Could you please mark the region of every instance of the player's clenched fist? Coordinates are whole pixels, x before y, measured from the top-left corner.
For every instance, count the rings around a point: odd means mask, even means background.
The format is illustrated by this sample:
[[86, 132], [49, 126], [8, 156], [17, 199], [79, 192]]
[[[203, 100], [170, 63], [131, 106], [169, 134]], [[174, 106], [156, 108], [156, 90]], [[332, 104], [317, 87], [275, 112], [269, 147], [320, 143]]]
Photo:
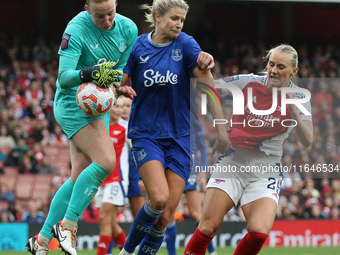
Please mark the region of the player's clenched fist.
[[93, 82], [103, 87], [108, 87], [113, 85], [116, 89], [120, 85], [121, 79], [119, 76], [123, 75], [123, 72], [119, 70], [113, 70], [112, 67], [114, 67], [116, 63], [112, 61], [109, 62], [85, 68], [80, 71], [80, 77], [82, 82]]

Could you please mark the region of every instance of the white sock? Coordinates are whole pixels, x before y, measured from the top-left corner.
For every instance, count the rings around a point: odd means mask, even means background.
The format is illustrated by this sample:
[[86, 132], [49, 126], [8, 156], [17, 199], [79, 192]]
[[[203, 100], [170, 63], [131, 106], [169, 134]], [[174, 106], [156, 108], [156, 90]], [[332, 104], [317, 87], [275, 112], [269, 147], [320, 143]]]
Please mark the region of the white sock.
[[40, 233], [38, 235], [38, 239], [39, 243], [43, 245], [44, 246], [48, 247], [51, 240], [44, 236]]
[[65, 218], [64, 218], [62, 222], [62, 227], [69, 229], [74, 230], [77, 225], [77, 222], [72, 221]]

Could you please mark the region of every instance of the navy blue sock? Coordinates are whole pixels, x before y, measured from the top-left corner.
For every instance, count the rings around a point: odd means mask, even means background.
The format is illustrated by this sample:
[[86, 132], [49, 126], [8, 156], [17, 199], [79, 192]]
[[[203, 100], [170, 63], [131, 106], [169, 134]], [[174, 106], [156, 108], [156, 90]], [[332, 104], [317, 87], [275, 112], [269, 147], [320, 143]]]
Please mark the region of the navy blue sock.
[[166, 244], [168, 252], [168, 255], [176, 255], [176, 246], [175, 248], [176, 242], [176, 237], [177, 235], [176, 222], [174, 221], [170, 223], [167, 226], [165, 233]]
[[137, 255], [143, 255], [156, 254], [159, 249], [161, 246], [164, 239], [165, 229], [163, 230], [157, 230], [153, 228], [152, 227], [141, 243], [138, 251]]
[[213, 240], [209, 243], [208, 248], [209, 253], [211, 253], [215, 251], [215, 248], [213, 244]]
[[138, 212], [136, 216], [132, 225], [125, 244], [124, 248], [127, 252], [132, 253], [135, 249], [141, 242], [149, 231], [151, 227], [156, 220], [163, 211], [164, 210], [156, 210], [150, 206], [149, 202], [147, 201], [144, 205]]
[[114, 243], [114, 242], [115, 241], [111, 240], [109, 247], [107, 251], [107, 254], [112, 254], [112, 250]]

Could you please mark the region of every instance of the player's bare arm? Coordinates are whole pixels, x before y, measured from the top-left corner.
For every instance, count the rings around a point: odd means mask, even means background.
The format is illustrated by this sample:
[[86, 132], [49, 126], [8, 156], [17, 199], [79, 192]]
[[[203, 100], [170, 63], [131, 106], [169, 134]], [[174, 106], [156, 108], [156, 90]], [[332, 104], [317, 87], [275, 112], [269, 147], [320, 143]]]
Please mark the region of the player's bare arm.
[[[225, 154], [231, 146], [231, 143], [228, 137], [226, 126], [225, 124], [217, 124], [216, 127], [218, 138], [213, 148], [211, 156], [212, 154], [213, 156], [217, 150], [220, 154]], [[197, 78], [201, 78], [205, 79], [205, 82], [209, 85], [213, 87], [214, 85], [214, 81], [210, 71], [206, 69], [205, 70], [201, 70], [197, 65], [193, 72], [193, 75]], [[224, 119], [222, 106], [219, 104], [215, 104], [214, 100], [210, 97], [206, 97], [208, 98], [209, 109], [210, 108], [212, 116], [216, 119]], [[211, 93], [215, 100], [215, 101], [219, 101], [215, 93]]]

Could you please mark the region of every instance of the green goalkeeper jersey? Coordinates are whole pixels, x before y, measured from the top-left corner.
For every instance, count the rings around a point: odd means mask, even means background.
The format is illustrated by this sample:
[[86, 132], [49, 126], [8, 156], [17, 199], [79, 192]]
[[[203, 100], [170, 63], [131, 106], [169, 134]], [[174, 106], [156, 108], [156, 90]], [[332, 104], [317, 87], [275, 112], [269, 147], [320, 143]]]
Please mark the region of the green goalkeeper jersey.
[[[101, 30], [94, 25], [91, 15], [86, 11], [82, 11], [69, 22], [62, 37], [62, 41], [58, 53], [60, 56], [59, 71], [58, 78], [56, 83], [57, 89], [54, 103], [55, 107], [54, 112], [56, 119], [70, 139], [78, 130], [97, 118], [86, 116], [79, 108], [76, 101], [76, 93], [78, 88], [81, 83], [79, 71], [84, 68], [112, 61], [117, 63], [113, 69], [122, 70], [126, 64], [137, 37], [138, 32], [137, 27], [132, 20], [117, 13], [115, 15], [113, 28], [109, 30]], [[108, 118], [109, 114], [105, 114], [104, 121], [108, 123]]]

